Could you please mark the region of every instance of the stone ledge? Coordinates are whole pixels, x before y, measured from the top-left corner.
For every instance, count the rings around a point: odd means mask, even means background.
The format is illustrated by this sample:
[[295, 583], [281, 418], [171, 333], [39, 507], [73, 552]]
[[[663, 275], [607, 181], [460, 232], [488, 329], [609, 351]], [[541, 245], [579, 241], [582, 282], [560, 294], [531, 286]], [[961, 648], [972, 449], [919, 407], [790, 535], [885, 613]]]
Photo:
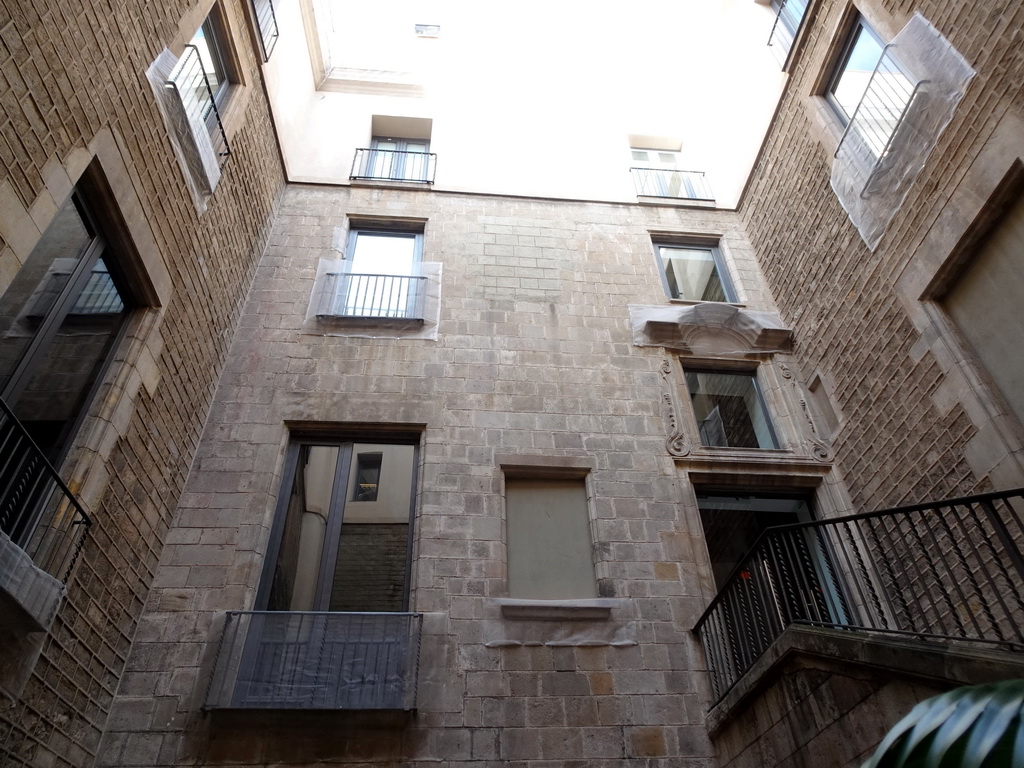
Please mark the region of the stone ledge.
[[617, 601], [612, 599], [546, 600], [534, 600], [507, 598], [500, 598], [495, 601], [499, 605], [503, 619], [509, 620], [538, 620], [571, 621], [606, 620], [610, 619], [612, 610]]
[[737, 716], [749, 702], [782, 675], [785, 667], [803, 658], [828, 664], [856, 665], [891, 674], [895, 678], [925, 681], [949, 687], [990, 682], [1011, 678], [1024, 678], [1024, 656], [956, 641], [919, 640], [827, 628], [790, 626], [784, 632], [709, 712], [705, 721], [712, 737]]

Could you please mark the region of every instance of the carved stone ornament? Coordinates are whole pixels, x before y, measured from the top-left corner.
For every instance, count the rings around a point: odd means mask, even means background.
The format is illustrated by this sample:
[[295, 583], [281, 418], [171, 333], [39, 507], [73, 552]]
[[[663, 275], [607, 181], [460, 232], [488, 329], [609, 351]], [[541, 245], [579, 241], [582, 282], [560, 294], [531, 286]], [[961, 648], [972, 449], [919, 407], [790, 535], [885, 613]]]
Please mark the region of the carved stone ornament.
[[676, 394], [676, 384], [672, 379], [673, 367], [671, 361], [666, 358], [659, 369], [666, 384], [666, 390], [663, 396], [663, 402], [665, 406], [665, 416], [668, 429], [668, 437], [666, 441], [666, 449], [671, 455], [681, 457], [690, 454], [691, 447], [682, 431], [677, 414], [679, 413], [679, 406]]
[[630, 318], [634, 333], [634, 343], [643, 346], [660, 346], [695, 355], [733, 357], [753, 353], [786, 351], [791, 347], [792, 331], [784, 326], [774, 313], [750, 310], [719, 302], [702, 302], [695, 305], [660, 307], [629, 306]]

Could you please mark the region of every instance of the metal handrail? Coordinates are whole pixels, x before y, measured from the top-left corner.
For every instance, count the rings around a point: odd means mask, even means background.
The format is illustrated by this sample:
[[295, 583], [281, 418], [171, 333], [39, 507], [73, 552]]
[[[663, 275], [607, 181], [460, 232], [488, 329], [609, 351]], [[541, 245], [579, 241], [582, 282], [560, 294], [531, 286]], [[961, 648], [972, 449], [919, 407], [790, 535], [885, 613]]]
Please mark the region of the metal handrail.
[[279, 37], [279, 30], [272, 0], [251, 0], [252, 9], [256, 19], [263, 58], [264, 62], [268, 62]]
[[704, 645], [716, 699], [720, 699], [790, 625], [799, 624], [939, 639], [995, 644], [1013, 650], [1024, 650], [1024, 523], [1024, 492], [1021, 488], [765, 529], [734, 569], [694, 627]]
[[436, 153], [378, 149], [374, 148], [356, 148], [350, 175], [350, 180], [377, 180], [415, 182], [433, 184], [436, 171]]
[[633, 177], [637, 196], [662, 197], [714, 202], [714, 198], [706, 181], [704, 172], [673, 169], [668, 169], [634, 166], [629, 169]]
[[53, 466], [8, 405], [0, 398], [0, 529], [31, 557], [35, 566], [66, 583], [83, 546], [91, 521], [78, 500], [62, 480]]
[[[790, 0], [781, 0], [778, 4], [778, 9], [769, 36], [767, 46], [773, 47], [776, 40], [780, 42], [782, 50], [781, 54], [783, 59], [787, 56], [802, 26], [807, 10], [807, 2], [803, 4], [796, 13], [791, 12], [791, 5]], [[794, 6], [800, 3], [793, 3]]]
[[220, 633], [204, 705], [205, 709], [415, 710], [416, 706], [423, 614], [410, 612], [228, 611]]
[[325, 274], [316, 315], [321, 318], [341, 317], [355, 318], [423, 320], [426, 277], [419, 275], [398, 275], [363, 273], [329, 272]]

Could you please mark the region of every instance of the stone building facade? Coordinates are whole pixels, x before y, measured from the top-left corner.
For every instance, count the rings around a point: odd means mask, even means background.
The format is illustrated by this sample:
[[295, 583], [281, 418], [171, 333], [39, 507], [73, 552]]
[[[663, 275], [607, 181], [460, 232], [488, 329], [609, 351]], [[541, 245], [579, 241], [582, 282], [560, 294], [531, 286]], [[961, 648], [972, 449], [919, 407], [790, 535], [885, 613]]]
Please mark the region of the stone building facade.
[[[432, 105], [407, 82], [312, 83], [311, 99], [345, 92], [344, 120], [374, 126], [367, 172], [310, 185], [288, 176], [296, 117], [286, 56], [308, 54], [316, 2], [222, 1], [122, 8], [112, 19], [95, 3], [38, 12], [19, 2], [0, 7], [4, 179], [0, 191], [2, 330], [31, 328], [45, 288], [30, 288], [20, 309], [13, 298], [75, 190], [85, 219], [108, 244], [114, 281], [133, 306], [50, 458], [93, 523], [48, 626], [0, 632], [0, 684], [12, 702], [0, 711], [0, 763], [25, 766], [344, 765], [857, 766], [913, 702], [954, 685], [1022, 675], [1004, 631], [1020, 615], [993, 618], [991, 646], [850, 630], [856, 600], [837, 583], [874, 577], [839, 565], [843, 553], [883, 554], [858, 542], [800, 546], [795, 581], [813, 581], [801, 607], [773, 587], [769, 609], [742, 590], [766, 571], [741, 555], [765, 528], [1024, 485], [1016, 361], [986, 340], [1020, 331], [1012, 264], [1020, 262], [1022, 10], [1000, 4], [793, 1], [785, 19], [749, 4], [783, 53], [786, 85], [737, 210], [718, 208], [670, 169], [644, 169], [661, 187], [589, 200], [476, 192], [453, 176], [426, 179], [408, 160], [445, 128], [425, 117]], [[908, 27], [936, 34], [975, 71], [915, 174], [877, 242], [869, 245], [828, 184], [844, 125], [831, 103], [861, 18], [883, 45]], [[200, 29], [221, 50], [224, 87], [196, 122], [181, 77]], [[904, 140], [894, 128], [862, 195], [870, 203]], [[696, 630], [717, 604], [728, 622], [722, 651]], [[664, 137], [629, 136], [639, 152], [674, 151]], [[69, 317], [90, 315], [64, 288], [55, 301]], [[978, 264], [1000, 277], [1003, 301], [977, 280]], [[1005, 568], [1001, 596], [1022, 595], [1021, 575]], [[17, 414], [40, 443], [48, 419]], [[906, 551], [931, 566], [939, 544]], [[739, 657], [766, 637], [766, 650], [742, 666]], [[950, 615], [979, 599], [960, 594]], [[924, 595], [946, 594], [938, 576]], [[899, 624], [899, 605], [878, 612]]]

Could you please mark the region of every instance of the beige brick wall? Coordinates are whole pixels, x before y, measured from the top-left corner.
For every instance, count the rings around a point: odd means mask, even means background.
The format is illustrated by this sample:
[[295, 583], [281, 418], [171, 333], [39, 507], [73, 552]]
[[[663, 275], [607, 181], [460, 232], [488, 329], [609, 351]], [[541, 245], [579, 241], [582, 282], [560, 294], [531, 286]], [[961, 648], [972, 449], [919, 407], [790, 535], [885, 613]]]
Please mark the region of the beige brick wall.
[[[179, 24], [189, 13], [206, 13], [187, 2], [129, 3], [114, 7], [79, 2], [44, 4], [6, 0], [0, 4], [0, 183], [3, 193], [0, 262], [6, 265], [33, 244], [102, 142], [124, 173], [108, 179], [115, 192], [133, 197], [140, 208], [122, 214], [147, 221], [157, 253], [171, 279], [171, 301], [133, 326], [132, 334], [147, 334], [144, 352], [134, 361], [129, 389], [125, 395], [114, 370], [94, 407], [96, 412], [113, 413], [114, 427], [106, 432], [108, 445], [86, 444], [101, 431], [93, 418], [80, 433], [76, 487], [88, 501], [94, 523], [62, 608], [24, 695], [14, 708], [0, 710], [0, 763], [6, 765], [85, 766], [96, 752], [162, 546], [200, 434], [283, 179], [268, 109], [263, 101], [255, 55], [245, 27], [235, 29], [235, 41], [250, 98], [233, 134], [232, 156], [205, 215], [197, 217], [144, 73], [161, 49], [180, 36]], [[236, 0], [227, 7], [234, 25], [246, 24], [248, 4]], [[87, 466], [91, 455], [106, 457]]]
[[[995, 406], [988, 392], [963, 386], [950, 398], [946, 380], [950, 367], [928, 342], [941, 332], [924, 313], [919, 293], [900, 293], [898, 282], [917, 259], [942, 262], [974, 218], [983, 216], [991, 184], [971, 184], [970, 172], [1003, 121], [1020, 106], [1024, 56], [1010, 31], [1020, 29], [1024, 11], [994, 2], [968, 8], [954, 2], [857, 3], [872, 24], [889, 38], [919, 9], [979, 72], [949, 126], [875, 252], [868, 251], [828, 185], [838, 128], [814, 90], [828, 64], [829, 45], [841, 35], [840, 19], [848, 4], [827, 0], [814, 6], [815, 17], [754, 172], [740, 211], [784, 320], [795, 330], [799, 375], [806, 382], [817, 372], [832, 383], [832, 405], [842, 420], [834, 439], [835, 458], [857, 510], [866, 510], [1022, 483], [1018, 437], [979, 435]], [[1019, 155], [1019, 144], [989, 145], [991, 173], [1001, 179]], [[976, 457], [983, 453], [1013, 460], [996, 476]]]

